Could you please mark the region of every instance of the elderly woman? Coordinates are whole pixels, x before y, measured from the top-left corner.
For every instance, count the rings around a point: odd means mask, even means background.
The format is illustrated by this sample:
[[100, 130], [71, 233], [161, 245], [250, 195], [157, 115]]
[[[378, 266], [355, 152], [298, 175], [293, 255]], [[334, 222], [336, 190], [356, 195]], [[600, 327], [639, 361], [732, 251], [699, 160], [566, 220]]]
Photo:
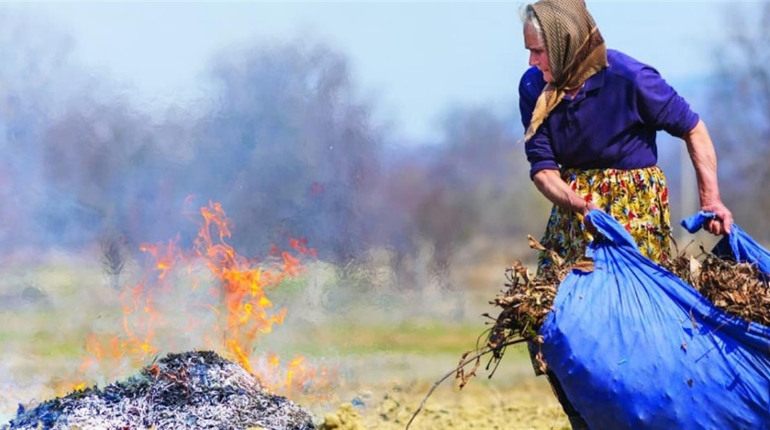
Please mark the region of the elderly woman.
[[[695, 170], [701, 208], [717, 215], [705, 228], [713, 234], [728, 234], [732, 223], [732, 214], [721, 201], [718, 187], [715, 150], [705, 124], [682, 97], [652, 68], [619, 51], [606, 49], [604, 41], [583, 0], [541, 0], [522, 8], [523, 35], [531, 66], [522, 76], [519, 88], [521, 117], [525, 130], [525, 151], [531, 167], [530, 176], [538, 190], [554, 204], [542, 241], [546, 247], [556, 251], [570, 263], [584, 255], [585, 248], [592, 239], [590, 226], [584, 225], [584, 216], [591, 209], [602, 209], [623, 224], [635, 239], [641, 252], [654, 261], [663, 262], [669, 257], [671, 227], [666, 179], [657, 164], [656, 132], [662, 130], [685, 141]], [[574, 428], [588, 428], [562, 391], [553, 375], [548, 376]], [[539, 255], [540, 270], [552, 263], [545, 252]]]

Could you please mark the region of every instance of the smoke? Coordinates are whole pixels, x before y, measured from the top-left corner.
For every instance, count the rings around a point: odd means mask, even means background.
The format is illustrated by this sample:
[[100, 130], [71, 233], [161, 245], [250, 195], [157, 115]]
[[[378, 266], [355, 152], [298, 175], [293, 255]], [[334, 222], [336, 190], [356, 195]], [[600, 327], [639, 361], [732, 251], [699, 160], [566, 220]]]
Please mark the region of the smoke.
[[[394, 141], [389, 128], [373, 120], [374, 102], [360, 97], [346, 57], [329, 46], [307, 38], [252, 45], [218, 53], [211, 61], [208, 98], [161, 113], [139, 104], [108, 79], [74, 62], [74, 47], [65, 34], [35, 19], [22, 19], [8, 11], [0, 11], [0, 114], [0, 253], [4, 270], [28, 270], [34, 287], [50, 304], [49, 318], [31, 318], [15, 308], [9, 330], [30, 335], [18, 342], [54, 347], [49, 339], [65, 334], [66, 359], [53, 365], [60, 375], [69, 375], [84, 354], [83, 334], [107, 335], [123, 328], [121, 294], [127, 294], [151, 261], [141, 246], [175, 241], [182, 249], [193, 246], [200, 226], [200, 208], [214, 201], [222, 205], [231, 224], [228, 242], [240, 254], [259, 259], [299, 238], [317, 251], [317, 262], [288, 292], [274, 291], [276, 307], [289, 306], [288, 323], [303, 327], [317, 326], [329, 318], [384, 320], [428, 315], [455, 318], [467, 316], [462, 269], [489, 254], [482, 236], [504, 237], [520, 233], [531, 220], [511, 222], [509, 214], [520, 204], [531, 207], [529, 184], [511, 187], [527, 174], [513, 154], [517, 151], [507, 117], [484, 107], [452, 109], [447, 116], [442, 144], [405, 147]], [[198, 290], [181, 289], [154, 302], [157, 311], [170, 316], [159, 327], [159, 342], [171, 349], [197, 348], [217, 321], [207, 291], [215, 284], [203, 283]], [[13, 300], [23, 297], [27, 281], [7, 281], [0, 292]], [[37, 351], [16, 365], [22, 378], [48, 353]], [[130, 363], [96, 371], [105, 382], [126, 370]], [[274, 341], [278, 346], [291, 337], [286, 333]], [[190, 279], [178, 279], [183, 288]]]

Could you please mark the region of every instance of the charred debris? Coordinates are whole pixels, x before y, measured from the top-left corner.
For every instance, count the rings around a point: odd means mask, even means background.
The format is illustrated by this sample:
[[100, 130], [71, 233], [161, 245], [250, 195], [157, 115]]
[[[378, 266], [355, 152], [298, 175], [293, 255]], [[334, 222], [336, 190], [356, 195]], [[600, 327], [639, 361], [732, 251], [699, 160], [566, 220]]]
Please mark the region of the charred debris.
[[20, 406], [16, 417], [1, 429], [5, 430], [18, 429], [214, 429], [256, 429], [307, 430], [316, 429], [311, 413], [283, 397], [267, 392], [255, 377], [239, 365], [229, 361], [210, 351], [197, 351], [168, 355], [145, 367], [137, 374], [124, 381], [112, 383], [101, 389], [94, 387], [74, 391], [66, 396], [46, 401], [28, 409]]

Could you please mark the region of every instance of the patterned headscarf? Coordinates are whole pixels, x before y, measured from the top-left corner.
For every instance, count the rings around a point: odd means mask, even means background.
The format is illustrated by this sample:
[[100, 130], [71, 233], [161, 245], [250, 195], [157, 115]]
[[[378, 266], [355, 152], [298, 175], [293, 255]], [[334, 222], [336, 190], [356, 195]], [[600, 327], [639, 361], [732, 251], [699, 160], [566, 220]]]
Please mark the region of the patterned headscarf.
[[525, 134], [525, 141], [532, 137], [549, 114], [559, 103], [567, 92], [581, 87], [588, 78], [608, 65], [606, 49], [603, 38], [585, 4], [585, 0], [540, 0], [528, 6], [534, 13], [540, 24], [550, 66], [550, 71], [555, 82], [547, 84], [537, 100], [530, 124]]

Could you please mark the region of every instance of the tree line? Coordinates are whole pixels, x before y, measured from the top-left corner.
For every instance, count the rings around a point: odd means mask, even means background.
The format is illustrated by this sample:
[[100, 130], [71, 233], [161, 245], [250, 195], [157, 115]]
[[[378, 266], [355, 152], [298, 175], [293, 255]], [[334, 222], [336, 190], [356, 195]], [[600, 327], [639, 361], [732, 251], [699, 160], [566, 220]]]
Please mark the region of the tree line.
[[[415, 287], [408, 268], [421, 252], [429, 249], [431, 270], [446, 274], [459, 248], [483, 240], [511, 250], [511, 258], [526, 258], [525, 235], [541, 233], [549, 206], [531, 184], [521, 142], [522, 130], [514, 99], [506, 112], [486, 107], [453, 106], [444, 111], [440, 143], [408, 146], [397, 141], [388, 127], [373, 120], [374, 102], [360, 98], [345, 55], [326, 45], [300, 39], [269, 45], [258, 44], [213, 58], [209, 76], [215, 90], [206, 104], [159, 118], [144, 112], [111, 86], [75, 65], [67, 38], [21, 25], [10, 16], [0, 14], [0, 145], [0, 237], [6, 253], [29, 248], [62, 247], [75, 250], [117, 235], [131, 245], [162, 241], [179, 234], [182, 240], [192, 240], [198, 225], [180, 221], [186, 202], [220, 201], [233, 222], [232, 245], [248, 256], [258, 254], [289, 237], [304, 237], [323, 259], [341, 267], [367, 261], [373, 249], [388, 250], [392, 265], [404, 276], [399, 283], [404, 289]], [[761, 4], [761, 23], [734, 27], [715, 65], [719, 78], [707, 113], [719, 155], [725, 199], [744, 228], [769, 241], [763, 214], [770, 205], [762, 190], [770, 172], [764, 161], [770, 127], [770, 68], [765, 48], [770, 38], [770, 5]]]

